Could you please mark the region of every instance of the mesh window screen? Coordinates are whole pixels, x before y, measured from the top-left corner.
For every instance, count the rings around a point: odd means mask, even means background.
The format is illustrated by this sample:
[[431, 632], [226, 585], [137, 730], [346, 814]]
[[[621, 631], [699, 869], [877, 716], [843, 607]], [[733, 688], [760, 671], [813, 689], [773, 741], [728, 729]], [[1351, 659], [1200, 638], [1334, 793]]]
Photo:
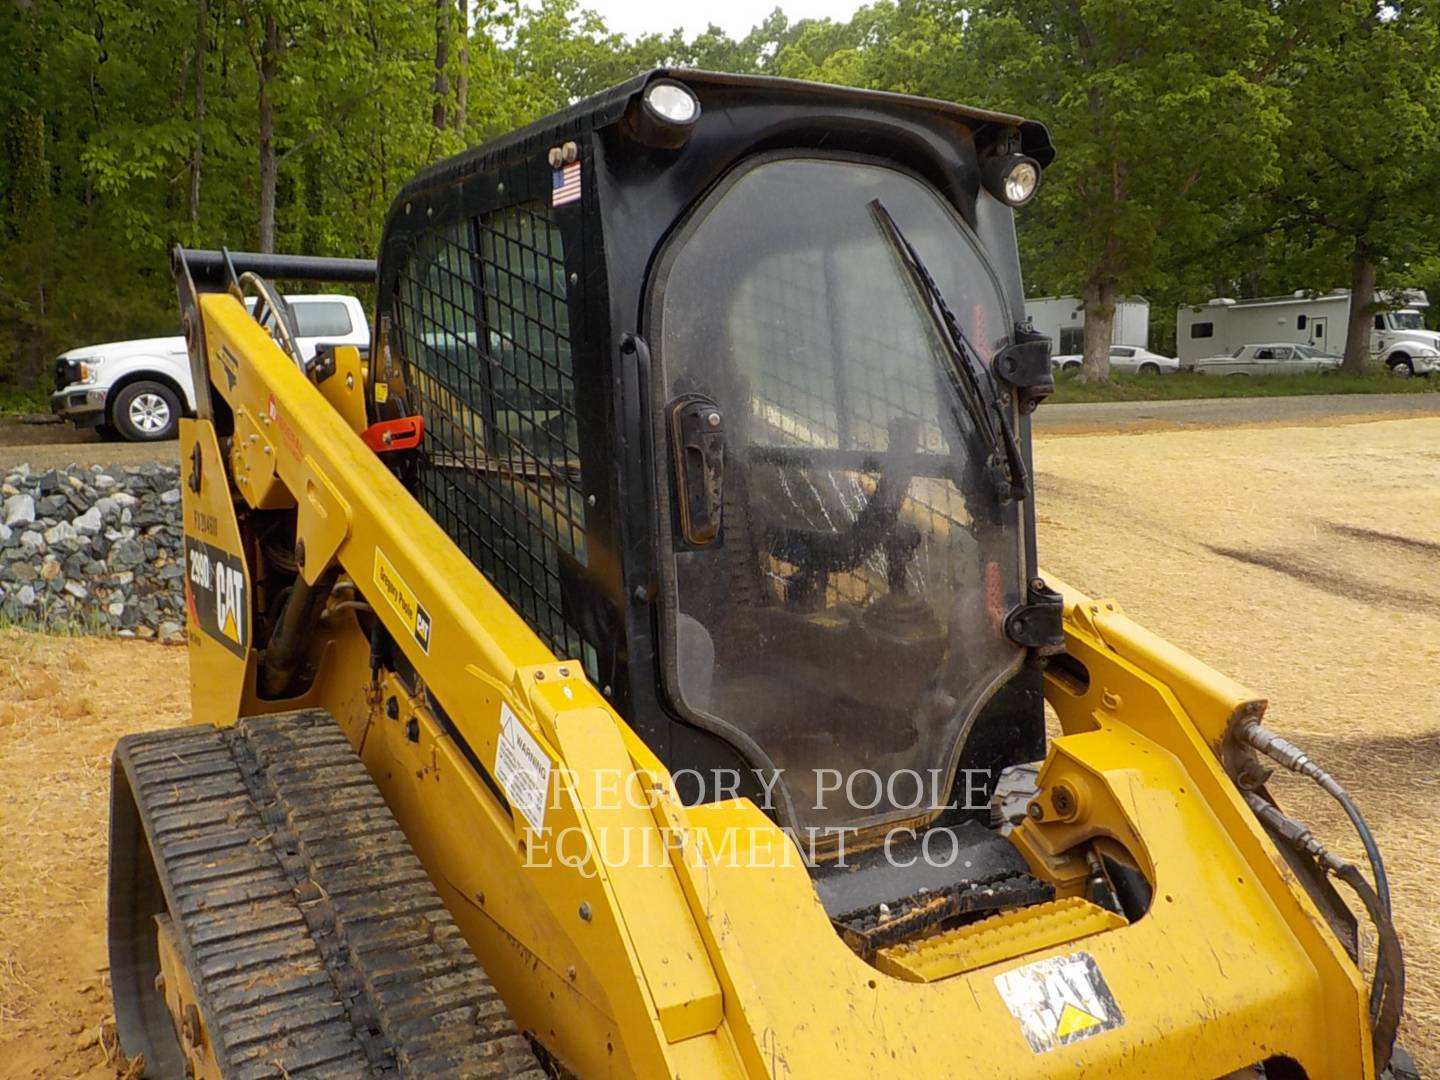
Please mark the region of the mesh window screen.
[[394, 299], [394, 323], [412, 405], [426, 422], [425, 452], [418, 470], [417, 495], [422, 504], [541, 637], [560, 656], [579, 656], [582, 645], [578, 632], [564, 619], [559, 568], [561, 552], [585, 563], [584, 517], [561, 237], [542, 201], [493, 212], [420, 238], [399, 281]]

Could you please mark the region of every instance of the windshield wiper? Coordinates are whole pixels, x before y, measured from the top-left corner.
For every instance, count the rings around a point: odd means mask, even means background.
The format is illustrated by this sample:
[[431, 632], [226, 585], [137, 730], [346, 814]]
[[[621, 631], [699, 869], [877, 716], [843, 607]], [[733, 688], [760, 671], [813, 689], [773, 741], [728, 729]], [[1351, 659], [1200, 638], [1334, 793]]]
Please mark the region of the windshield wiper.
[[938, 330], [955, 369], [957, 387], [975, 426], [990, 449], [985, 466], [995, 486], [1001, 502], [1022, 500], [1030, 496], [1030, 477], [1010, 420], [1006, 397], [995, 378], [959, 324], [928, 268], [879, 198], [875, 198], [868, 205], [877, 224], [890, 247], [905, 269], [924, 310]]

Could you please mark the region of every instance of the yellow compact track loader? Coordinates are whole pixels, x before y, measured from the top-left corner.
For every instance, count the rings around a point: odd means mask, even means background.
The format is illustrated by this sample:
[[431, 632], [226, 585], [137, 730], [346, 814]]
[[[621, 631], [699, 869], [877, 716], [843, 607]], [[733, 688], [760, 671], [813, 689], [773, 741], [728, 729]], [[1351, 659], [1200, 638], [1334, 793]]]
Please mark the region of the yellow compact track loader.
[[[940, 102], [779, 80], [659, 70], [423, 172], [397, 196], [376, 262], [177, 250], [174, 265], [200, 406], [180, 436], [194, 726], [122, 739], [114, 758], [109, 915], [114, 1004], [123, 1048], [154, 1077], [1007, 1078], [1047, 1077], [1354, 1078], [1414, 1075], [1394, 1046], [1404, 975], [1380, 857], [1358, 811], [1330, 776], [1261, 724], [1264, 701], [1098, 602], [1043, 579], [1037, 568], [1029, 416], [1052, 389], [1048, 342], [1025, 324], [1013, 211], [1033, 196], [1054, 153], [1042, 124]], [[374, 282], [377, 336], [369, 353], [338, 344], [304, 360], [275, 281]], [[1370, 856], [1366, 873], [1328, 851], [1266, 793], [1275, 766], [1308, 774], [1346, 805]], [[1373, 961], [1334, 879], [1375, 927]]]

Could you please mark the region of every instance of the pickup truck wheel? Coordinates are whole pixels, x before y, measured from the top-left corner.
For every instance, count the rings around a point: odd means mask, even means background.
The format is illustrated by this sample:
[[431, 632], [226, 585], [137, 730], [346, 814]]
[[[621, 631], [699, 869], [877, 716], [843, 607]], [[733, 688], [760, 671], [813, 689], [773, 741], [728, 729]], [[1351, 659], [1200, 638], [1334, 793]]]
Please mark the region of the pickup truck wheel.
[[164, 385], [153, 381], [138, 381], [124, 386], [115, 398], [111, 407], [110, 420], [121, 437], [130, 441], [158, 441], [175, 437], [181, 410], [178, 399], [174, 392]]
[[1408, 378], [1414, 375], [1414, 368], [1409, 356], [1392, 357], [1390, 371], [1393, 376], [1404, 378]]

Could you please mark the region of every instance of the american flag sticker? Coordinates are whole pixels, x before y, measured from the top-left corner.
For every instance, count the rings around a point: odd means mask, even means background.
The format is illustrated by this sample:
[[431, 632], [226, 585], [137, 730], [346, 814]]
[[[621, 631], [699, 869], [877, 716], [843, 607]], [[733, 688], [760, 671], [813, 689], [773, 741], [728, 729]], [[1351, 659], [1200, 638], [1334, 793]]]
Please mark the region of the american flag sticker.
[[559, 206], [579, 201], [582, 189], [580, 164], [578, 161], [566, 165], [562, 168], [554, 170], [552, 174], [552, 206]]

